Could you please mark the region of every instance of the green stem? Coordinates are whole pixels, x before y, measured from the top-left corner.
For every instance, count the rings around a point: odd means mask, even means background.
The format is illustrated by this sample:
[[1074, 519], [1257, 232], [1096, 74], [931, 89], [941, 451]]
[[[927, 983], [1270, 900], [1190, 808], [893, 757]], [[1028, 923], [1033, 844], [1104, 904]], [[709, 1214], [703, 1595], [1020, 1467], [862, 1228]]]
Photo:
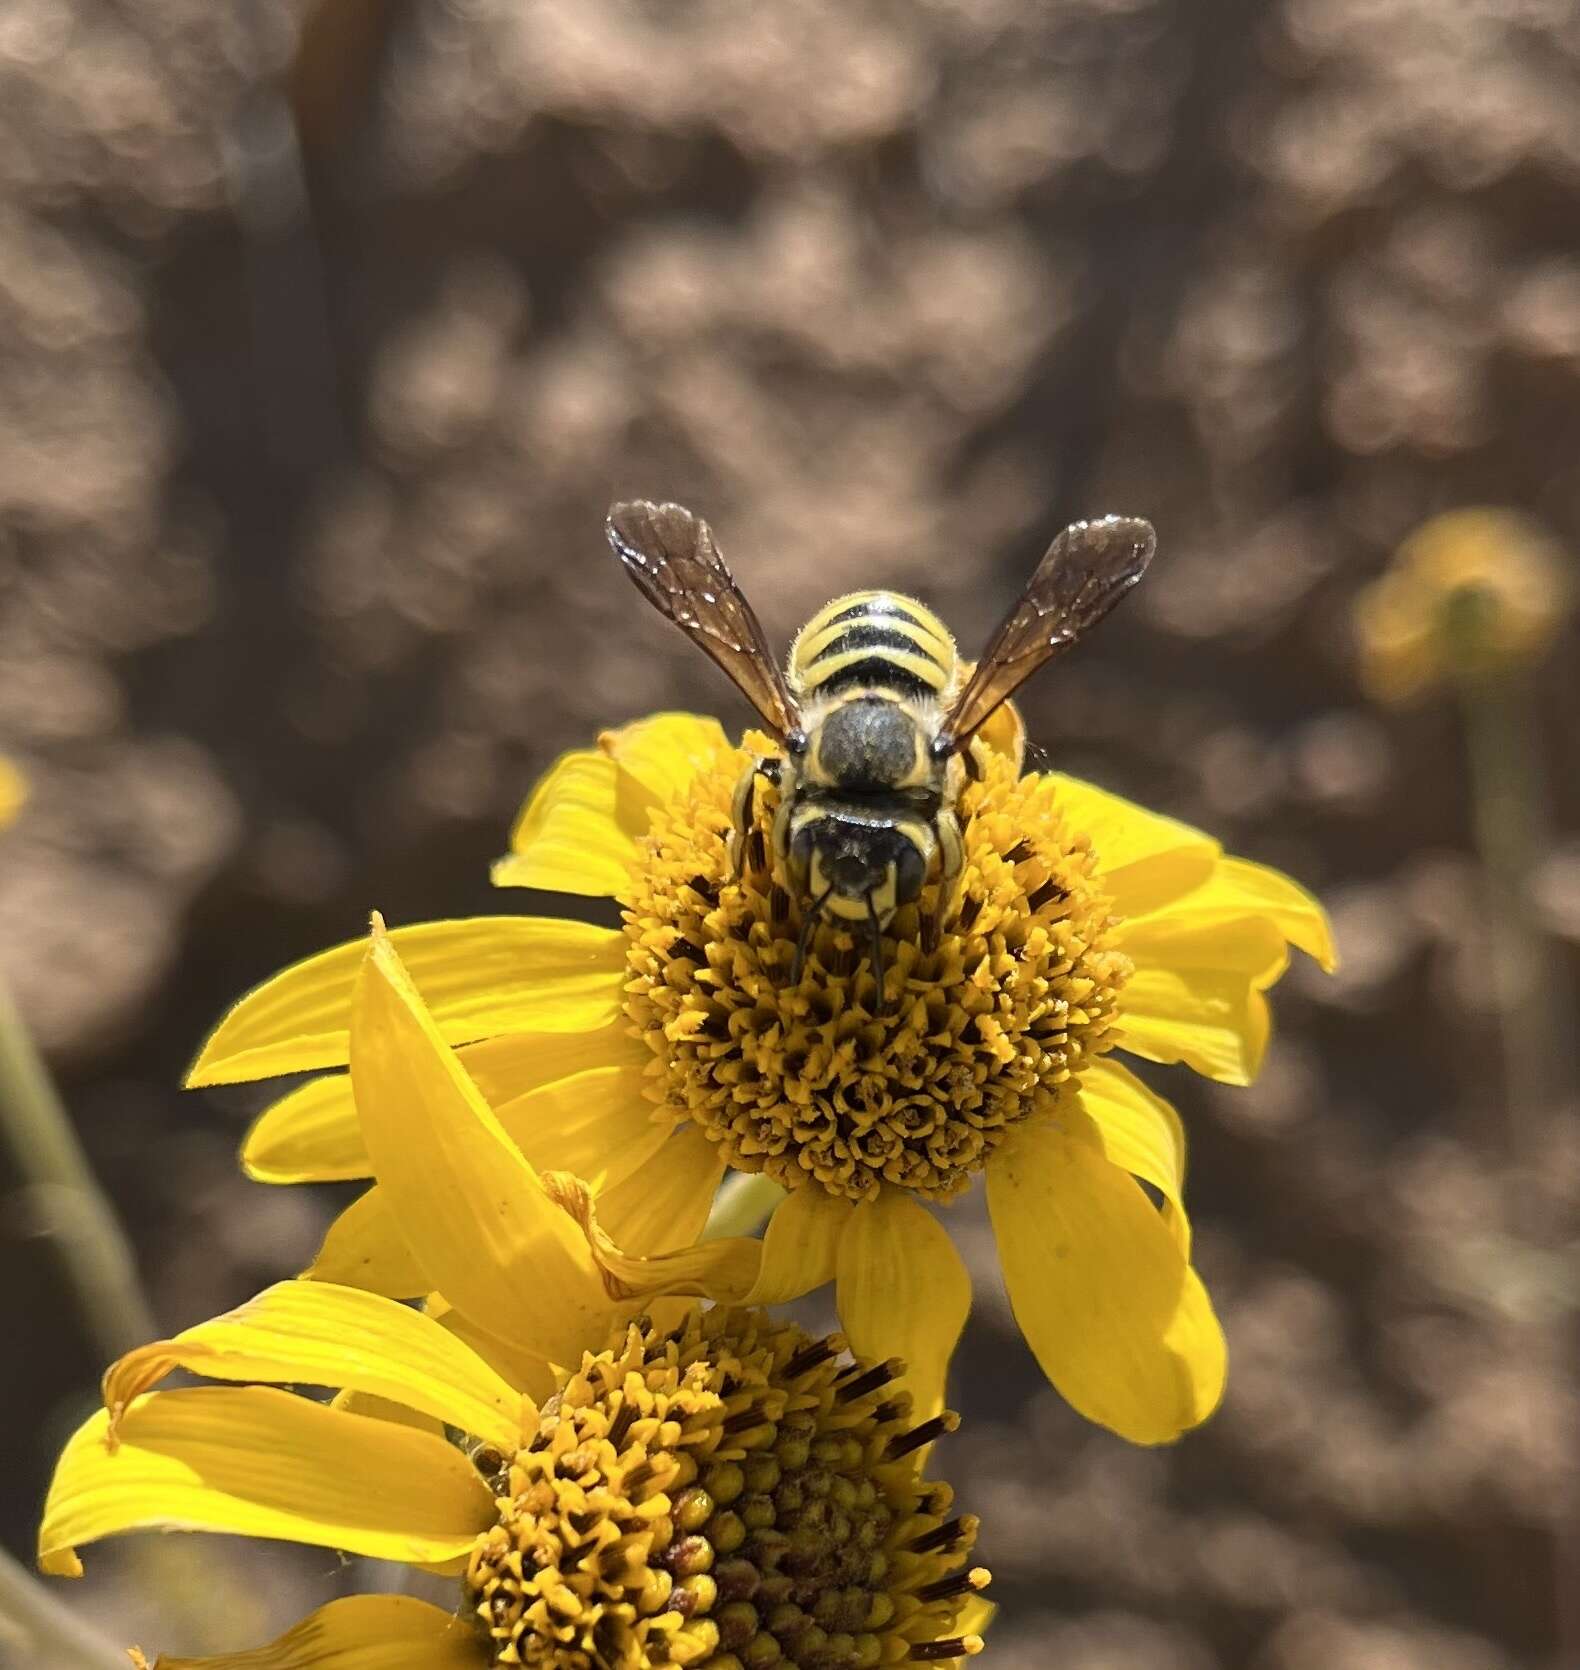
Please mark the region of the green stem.
[[728, 1176], [719, 1191], [702, 1236], [703, 1241], [756, 1234], [785, 1195], [785, 1190], [763, 1174], [734, 1173]]
[[4, 1550], [0, 1548], [0, 1647], [9, 1647], [15, 1639], [15, 1662], [37, 1665], [70, 1665], [73, 1670], [128, 1670], [128, 1655], [82, 1620], [73, 1608], [63, 1603]]
[[13, 1209], [51, 1244], [74, 1294], [98, 1356], [107, 1362], [158, 1335], [152, 1313], [138, 1280], [132, 1250], [107, 1199], [94, 1178], [57, 1091], [4, 982], [0, 980], [0, 1138], [10, 1150], [24, 1186]]
[[1475, 833], [1485, 877], [1495, 1005], [1500, 1036], [1507, 1125], [1506, 1139], [1512, 1158], [1529, 1160], [1532, 1128], [1551, 1107], [1558, 1087], [1571, 1082], [1569, 1045], [1560, 1010], [1562, 978], [1531, 904], [1529, 881], [1548, 844], [1545, 788], [1535, 746], [1536, 708], [1530, 683], [1521, 671], [1465, 677], [1460, 686], [1466, 726]]

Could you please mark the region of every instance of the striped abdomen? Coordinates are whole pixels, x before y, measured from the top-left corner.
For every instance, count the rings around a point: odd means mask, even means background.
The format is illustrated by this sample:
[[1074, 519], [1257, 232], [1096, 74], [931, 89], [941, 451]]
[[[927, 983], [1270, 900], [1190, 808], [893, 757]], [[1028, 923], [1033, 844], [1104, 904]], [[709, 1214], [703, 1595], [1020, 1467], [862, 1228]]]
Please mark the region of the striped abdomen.
[[953, 685], [957, 656], [951, 635], [932, 612], [913, 600], [889, 591], [865, 591], [835, 599], [818, 612], [799, 632], [789, 654], [789, 680], [801, 699], [857, 688], [912, 698], [943, 698]]

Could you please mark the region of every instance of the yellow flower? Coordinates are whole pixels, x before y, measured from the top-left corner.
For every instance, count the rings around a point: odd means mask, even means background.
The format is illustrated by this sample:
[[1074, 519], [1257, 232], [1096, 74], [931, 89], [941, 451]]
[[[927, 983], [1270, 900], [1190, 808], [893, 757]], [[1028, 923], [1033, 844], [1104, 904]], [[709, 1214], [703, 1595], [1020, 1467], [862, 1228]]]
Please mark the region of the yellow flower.
[[[457, 1307], [438, 1318], [361, 1288], [302, 1280], [282, 1283], [230, 1313], [128, 1354], [105, 1374], [103, 1407], [66, 1445], [51, 1486], [39, 1539], [40, 1566], [51, 1575], [79, 1575], [78, 1546], [132, 1529], [201, 1530], [290, 1540], [413, 1565], [458, 1579], [460, 1604], [451, 1611], [403, 1596], [367, 1595], [330, 1602], [262, 1651], [159, 1663], [225, 1670], [413, 1670], [512, 1663], [552, 1670], [730, 1670], [786, 1662], [858, 1668], [909, 1661], [953, 1662], [981, 1651], [987, 1571], [967, 1565], [977, 1521], [952, 1514], [949, 1486], [922, 1479], [924, 1449], [956, 1420], [948, 1413], [914, 1423], [903, 1363], [849, 1358], [841, 1335], [818, 1339], [746, 1305], [710, 1309], [656, 1295], [689, 1261], [630, 1259], [612, 1246], [576, 1179], [539, 1177], [510, 1145], [427, 1016], [387, 939], [377, 932], [352, 1002], [350, 1052], [367, 1144], [380, 1157], [405, 1129], [430, 1173], [424, 1218], [407, 1226], [411, 1255], [438, 1265]], [[784, 1279], [781, 1237], [716, 1245], [708, 1257], [714, 1285], [752, 1303]], [[386, 1102], [430, 1113], [432, 1141], [411, 1125], [372, 1112]], [[246, 1384], [153, 1389], [175, 1369]], [[298, 1383], [335, 1389], [330, 1405], [277, 1388]]]
[[0, 829], [4, 828], [14, 820], [27, 798], [27, 788], [24, 778], [14, 765], [4, 756], [0, 756]]
[[[767, 1234], [800, 1248], [779, 1298], [835, 1279], [841, 1323], [861, 1356], [908, 1360], [919, 1409], [941, 1408], [946, 1365], [969, 1308], [970, 1279], [925, 1199], [947, 1200], [982, 1171], [1014, 1313], [1051, 1381], [1078, 1410], [1138, 1443], [1166, 1442], [1208, 1417], [1222, 1394], [1226, 1352], [1217, 1319], [1190, 1262], [1178, 1116], [1111, 1052], [1184, 1064], [1223, 1083], [1248, 1084], [1259, 1066], [1270, 1029], [1265, 992], [1285, 970], [1290, 942], [1332, 966], [1329, 928], [1317, 903], [1282, 875], [1224, 854], [1211, 837], [1060, 774], [1020, 776], [1020, 739], [1010, 716], [993, 726], [993, 753], [960, 804], [967, 857], [957, 900], [935, 944], [923, 940], [932, 887], [885, 934], [886, 1002], [878, 1004], [870, 966], [845, 930], [825, 925], [812, 941], [801, 986], [788, 985], [800, 921], [767, 860], [773, 792], [758, 793], [744, 876], [735, 880], [725, 847], [733, 786], [758, 737], [734, 747], [713, 720], [665, 714], [604, 735], [599, 750], [570, 753], [551, 770], [525, 807], [495, 881], [621, 901], [624, 930], [515, 915], [419, 925], [392, 934], [443, 1031], [527, 1154], [587, 1176], [601, 1164], [600, 1222], [623, 1189], [643, 1199], [708, 1201], [726, 1169], [766, 1173], [790, 1189]], [[252, 992], [218, 1026], [189, 1082], [220, 1083], [345, 1063], [347, 1004], [361, 948], [350, 945], [301, 963]], [[318, 1079], [265, 1112], [243, 1154], [252, 1174], [278, 1181], [369, 1175], [344, 1075]], [[622, 1225], [627, 1250], [663, 1254], [682, 1241], [647, 1245]], [[726, 1299], [732, 1290], [699, 1264], [699, 1289]]]
[[1362, 680], [1375, 699], [1391, 703], [1407, 700], [1442, 682], [1487, 676], [1511, 665], [1538, 660], [1551, 645], [1571, 606], [1575, 582], [1568, 558], [1542, 530], [1524, 517], [1501, 510], [1471, 509], [1441, 514], [1425, 523], [1401, 545], [1391, 569], [1358, 596], [1354, 611]]

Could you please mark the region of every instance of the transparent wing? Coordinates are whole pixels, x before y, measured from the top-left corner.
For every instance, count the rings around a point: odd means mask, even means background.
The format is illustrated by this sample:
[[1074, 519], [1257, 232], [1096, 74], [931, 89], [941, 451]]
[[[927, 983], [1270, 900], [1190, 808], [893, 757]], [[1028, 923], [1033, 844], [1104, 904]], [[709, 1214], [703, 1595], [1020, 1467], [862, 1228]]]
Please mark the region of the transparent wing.
[[1070, 648], [1140, 580], [1154, 553], [1157, 539], [1151, 524], [1140, 518], [1112, 516], [1070, 525], [1059, 534], [1041, 560], [1022, 595], [998, 629], [959, 694], [932, 747], [941, 755], [958, 751], [1005, 700], [1042, 665]]
[[638, 500], [613, 505], [606, 520], [606, 535], [613, 550], [645, 597], [681, 629], [727, 674], [780, 739], [799, 730], [800, 712], [756, 617], [721, 556], [708, 523], [679, 505]]

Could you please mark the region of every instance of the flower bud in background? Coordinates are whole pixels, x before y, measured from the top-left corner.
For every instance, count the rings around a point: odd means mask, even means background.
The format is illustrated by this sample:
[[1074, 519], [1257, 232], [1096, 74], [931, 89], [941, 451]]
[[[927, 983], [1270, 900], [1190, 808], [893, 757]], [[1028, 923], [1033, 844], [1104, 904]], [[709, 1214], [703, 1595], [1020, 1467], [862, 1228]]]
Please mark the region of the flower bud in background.
[[1550, 647], [1571, 606], [1574, 592], [1573, 559], [1534, 522], [1511, 511], [1471, 509], [1444, 513], [1425, 522], [1400, 547], [1388, 572], [1358, 596], [1354, 614], [1363, 685], [1377, 701], [1392, 704], [1412, 700], [1443, 681], [1475, 678], [1540, 659]]

